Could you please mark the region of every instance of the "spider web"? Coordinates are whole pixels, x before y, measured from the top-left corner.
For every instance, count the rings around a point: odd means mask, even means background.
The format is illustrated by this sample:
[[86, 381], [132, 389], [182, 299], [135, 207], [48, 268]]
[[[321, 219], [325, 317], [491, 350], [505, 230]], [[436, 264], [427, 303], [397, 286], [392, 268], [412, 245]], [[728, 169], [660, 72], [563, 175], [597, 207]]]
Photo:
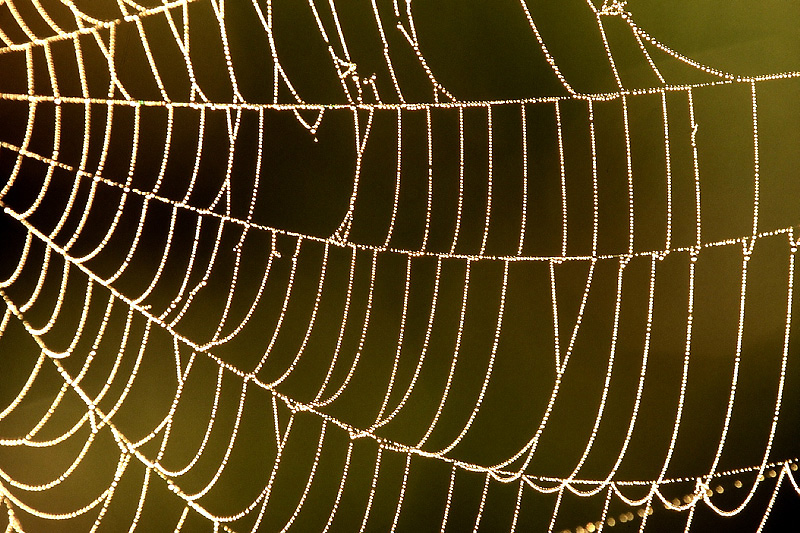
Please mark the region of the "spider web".
[[106, 5], [6, 0], [3, 4], [0, 59], [10, 76], [2, 82], [3, 266], [1, 340], [4, 367], [0, 491], [10, 530], [75, 529], [274, 530], [601, 530], [630, 520], [642, 531], [702, 528], [724, 516], [763, 529], [783, 487], [798, 488], [792, 315], [797, 231], [797, 191], [779, 162], [792, 159], [790, 120], [774, 107], [797, 93], [798, 72], [744, 77], [706, 66], [670, 48], [638, 27], [623, 1], [579, 6], [605, 66], [605, 78], [582, 78], [562, 39], [526, 2], [515, 7], [537, 82], [524, 96], [463, 98], [434, 38], [426, 36], [410, 3], [374, 1], [358, 14], [334, 3], [174, 1], [151, 7], [124, 0]]

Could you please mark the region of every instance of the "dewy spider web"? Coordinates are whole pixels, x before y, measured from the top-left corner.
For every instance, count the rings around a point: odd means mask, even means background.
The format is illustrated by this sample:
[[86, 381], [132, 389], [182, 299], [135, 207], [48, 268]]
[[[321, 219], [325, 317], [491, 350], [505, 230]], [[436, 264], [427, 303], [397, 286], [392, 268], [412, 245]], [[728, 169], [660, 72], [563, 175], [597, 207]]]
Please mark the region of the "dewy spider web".
[[180, 0], [149, 7], [123, 0], [114, 5], [5, 0], [2, 4], [2, 190], [2, 386], [0, 492], [10, 531], [71, 530], [356, 531], [477, 530], [594, 531], [632, 520], [640, 530], [702, 529], [722, 518], [762, 531], [782, 489], [797, 491], [797, 373], [792, 318], [799, 196], [785, 165], [794, 155], [792, 114], [773, 107], [798, 94], [800, 72], [744, 77], [706, 66], [664, 45], [638, 26], [622, 1], [574, 6], [590, 24], [609, 77], [584, 89], [552, 24], [552, 6], [515, 5], [538, 81], [530, 96], [462, 98], [444, 62], [409, 4], [374, 0], [360, 13], [317, 0], [301, 6], [268, 1]]

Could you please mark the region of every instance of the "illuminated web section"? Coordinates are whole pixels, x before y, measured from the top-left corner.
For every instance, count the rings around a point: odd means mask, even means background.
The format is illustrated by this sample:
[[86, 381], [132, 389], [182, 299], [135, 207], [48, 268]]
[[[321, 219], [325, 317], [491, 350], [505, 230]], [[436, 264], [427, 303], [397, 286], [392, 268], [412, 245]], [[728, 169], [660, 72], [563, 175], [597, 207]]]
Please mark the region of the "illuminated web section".
[[[663, 44], [638, 27], [622, 2], [585, 5], [607, 64], [611, 90], [583, 90], [548, 47], [534, 9], [521, 2], [518, 12], [539, 60], [559, 88], [554, 94], [472, 101], [441, 81], [409, 3], [374, 2], [362, 16], [373, 33], [372, 46], [352, 45], [358, 33], [332, 0], [291, 9], [270, 2], [176, 1], [149, 7], [125, 0], [85, 12], [73, 2], [7, 2], [3, 3], [0, 59], [21, 76], [3, 82], [2, 185], [4, 278], [0, 344], [7, 373], [0, 417], [0, 493], [11, 531], [40, 530], [56, 519], [89, 530], [117, 527], [228, 531], [498, 530], [597, 531], [628, 520], [653, 529], [678, 517], [687, 532], [699, 514], [735, 516], [759, 504], [757, 527], [763, 529], [782, 486], [798, 491], [796, 448], [775, 452], [792, 388], [792, 319], [798, 214], [775, 207], [798, 204], [795, 190], [762, 168], [764, 108], [775, 102], [774, 86], [796, 97], [799, 72], [744, 78], [700, 64]], [[328, 70], [308, 73], [285, 60], [288, 38], [278, 30], [281, 16], [309, 23], [293, 37], [326, 60]], [[255, 24], [262, 40], [249, 77], [270, 79], [264, 91], [251, 93], [241, 18]], [[318, 103], [302, 76], [331, 80], [341, 97], [334, 103]], [[732, 102], [740, 143], [713, 145], [728, 128], [717, 101]], [[735, 310], [726, 319], [714, 306], [717, 282], [734, 289]], [[618, 57], [620, 34], [645, 70], [632, 70]], [[693, 393], [708, 379], [717, 397]], [[361, 65], [366, 48], [381, 74]], [[758, 445], [735, 445], [752, 431]], [[726, 353], [708, 364], [709, 346]], [[750, 162], [743, 172], [725, 159]]]

